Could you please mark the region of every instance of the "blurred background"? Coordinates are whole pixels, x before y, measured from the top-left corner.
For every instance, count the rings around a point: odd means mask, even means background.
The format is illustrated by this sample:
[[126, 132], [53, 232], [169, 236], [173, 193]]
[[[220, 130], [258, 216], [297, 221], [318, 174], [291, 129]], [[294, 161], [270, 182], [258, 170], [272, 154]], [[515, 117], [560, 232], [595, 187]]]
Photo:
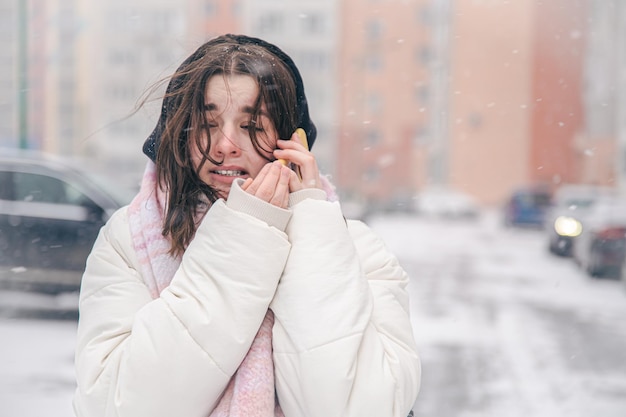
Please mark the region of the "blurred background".
[[181, 61], [204, 41], [221, 33], [243, 33], [271, 40], [292, 55], [303, 74], [312, 114], [320, 132], [315, 151], [325, 172], [331, 175], [344, 198], [362, 202], [378, 210], [408, 210], [412, 197], [426, 186], [448, 187], [473, 195], [482, 205], [501, 205], [515, 188], [540, 186], [552, 190], [564, 183], [601, 184], [624, 188], [626, 121], [618, 116], [626, 104], [625, 57], [626, 4], [609, 0], [456, 0], [318, 0], [291, 2], [276, 0], [129, 0], [95, 1], [49, 0], [0, 0], [2, 21], [0, 75], [3, 94], [0, 103], [0, 145], [90, 158], [127, 186], [136, 186], [145, 163], [140, 146], [155, 124], [159, 109], [158, 98], [133, 114], [140, 99], [154, 83], [171, 74]]
[[424, 368], [422, 393], [415, 406], [416, 416], [586, 417], [599, 412], [608, 417], [626, 416], [626, 116], [626, 2], [617, 0], [0, 0], [0, 339], [0, 415], [70, 416], [77, 295], [85, 259], [100, 226], [136, 192], [147, 160], [140, 148], [159, 118], [162, 83], [187, 56], [206, 40], [222, 33], [241, 33], [267, 39], [290, 54], [300, 69], [318, 135], [314, 150], [321, 168], [336, 186], [345, 215], [367, 221], [386, 241], [410, 275], [412, 321]]

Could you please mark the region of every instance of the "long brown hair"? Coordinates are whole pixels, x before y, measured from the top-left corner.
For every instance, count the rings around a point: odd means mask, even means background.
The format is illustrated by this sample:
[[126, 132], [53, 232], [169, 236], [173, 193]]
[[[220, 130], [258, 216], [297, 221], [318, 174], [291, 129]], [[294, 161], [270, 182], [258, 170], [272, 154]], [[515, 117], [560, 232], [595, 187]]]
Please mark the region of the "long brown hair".
[[[259, 113], [263, 104], [280, 138], [288, 139], [298, 126], [296, 87], [292, 73], [278, 57], [262, 46], [251, 43], [243, 44], [227, 35], [213, 39], [204, 44], [185, 60], [172, 76], [163, 100], [162, 110], [165, 123], [156, 155], [156, 163], [159, 185], [167, 191], [167, 204], [162, 234], [170, 237], [172, 244], [171, 253], [179, 256], [186, 248], [193, 237], [197, 226], [196, 209], [205, 197], [212, 203], [218, 198], [214, 189], [200, 180], [192, 162], [191, 153], [193, 140], [204, 156], [201, 165], [208, 160], [217, 165], [223, 161], [214, 161], [209, 155], [211, 143], [205, 108], [205, 94], [208, 81], [211, 76], [248, 75], [255, 79], [260, 90], [250, 120], [260, 120]], [[252, 143], [261, 156], [262, 146], [257, 139], [254, 123], [250, 123], [249, 132]]]

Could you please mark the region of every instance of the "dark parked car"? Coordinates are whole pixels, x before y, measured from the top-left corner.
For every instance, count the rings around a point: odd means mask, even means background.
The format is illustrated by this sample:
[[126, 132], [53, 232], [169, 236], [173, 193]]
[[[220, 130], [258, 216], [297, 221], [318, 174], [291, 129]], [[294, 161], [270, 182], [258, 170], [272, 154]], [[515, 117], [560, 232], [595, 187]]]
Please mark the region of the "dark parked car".
[[598, 200], [585, 215], [581, 217], [582, 233], [575, 239], [572, 250], [575, 261], [592, 277], [609, 277], [620, 278], [623, 264], [626, 257], [626, 199], [617, 198]]
[[552, 196], [548, 190], [530, 188], [518, 190], [512, 193], [505, 205], [504, 212], [504, 223], [508, 226], [517, 226], [539, 228], [545, 227], [546, 216], [551, 206]]
[[38, 291], [53, 294], [78, 290], [86, 259], [100, 228], [116, 209], [130, 202], [132, 195], [121, 187], [108, 185], [101, 179], [95, 177], [89, 170], [76, 168], [68, 162], [58, 158], [34, 152], [2, 149], [0, 153], [0, 288]]

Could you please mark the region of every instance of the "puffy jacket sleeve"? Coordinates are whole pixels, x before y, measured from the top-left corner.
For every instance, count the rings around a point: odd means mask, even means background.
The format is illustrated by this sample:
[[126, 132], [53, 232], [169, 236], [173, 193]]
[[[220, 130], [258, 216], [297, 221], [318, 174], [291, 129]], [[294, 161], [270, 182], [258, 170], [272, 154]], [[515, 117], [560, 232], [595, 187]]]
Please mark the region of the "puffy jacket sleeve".
[[292, 218], [287, 230], [293, 247], [271, 307], [275, 314], [273, 338], [278, 400], [286, 416], [313, 417], [340, 416], [385, 416], [406, 417], [416, 398], [420, 380], [420, 365], [410, 322], [407, 290], [408, 277], [393, 255], [389, 253], [380, 239], [363, 223], [344, 220], [338, 203], [308, 199], [293, 207]]
[[248, 350], [271, 301], [289, 253], [290, 245], [284, 232], [250, 215], [232, 210], [219, 200], [207, 213], [170, 284], [157, 299], [152, 299], [138, 271], [138, 263], [132, 247], [125, 208], [115, 214], [101, 231], [87, 262], [81, 290], [76, 363], [78, 386], [73, 402], [77, 416], [157, 417], [162, 416], [207, 417]]

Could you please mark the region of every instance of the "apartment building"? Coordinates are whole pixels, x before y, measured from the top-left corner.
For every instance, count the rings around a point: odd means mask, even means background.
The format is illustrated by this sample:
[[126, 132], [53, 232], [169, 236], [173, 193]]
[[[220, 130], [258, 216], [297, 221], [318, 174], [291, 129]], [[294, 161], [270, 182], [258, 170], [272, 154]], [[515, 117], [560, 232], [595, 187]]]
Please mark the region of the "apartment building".
[[532, 150], [528, 178], [531, 182], [538, 183], [542, 182], [555, 187], [563, 183], [579, 182], [584, 179], [580, 176], [581, 165], [580, 154], [574, 145], [577, 136], [583, 132], [586, 120], [585, 110], [583, 101], [585, 56], [588, 52], [588, 38], [591, 30], [588, 25], [589, 0], [552, 0], [534, 4], [533, 19], [532, 99], [533, 103], [529, 142]]
[[[301, 70], [304, 79], [311, 112], [317, 127], [319, 140], [315, 148], [323, 171], [332, 175], [335, 143], [335, 85], [336, 1], [309, 1], [296, 3], [277, 1], [189, 0], [183, 4], [169, 1], [134, 1], [130, 4], [120, 1], [94, 4], [84, 13], [93, 19], [92, 38], [85, 42], [85, 46], [100, 51], [85, 62], [84, 73], [89, 73], [84, 90], [85, 101], [92, 97], [102, 97], [90, 106], [89, 126], [96, 131], [89, 136], [86, 153], [108, 153], [124, 171], [136, 167], [141, 143], [153, 127], [160, 108], [151, 103], [134, 115], [134, 104], [150, 84], [170, 74], [184, 57], [206, 40], [223, 33], [242, 33], [261, 37], [278, 45], [290, 54]], [[129, 157], [120, 159], [120, 153]]]
[[20, 94], [18, 74], [20, 70], [19, 57], [20, 51], [19, 47], [20, 41], [19, 26], [20, 22], [18, 6], [14, 0], [0, 0], [0, 89], [1, 93], [0, 98], [0, 146], [11, 147], [17, 147], [19, 138], [19, 116]]
[[436, 145], [438, 138], [433, 138], [429, 123], [434, 116], [428, 106], [431, 97], [441, 94], [432, 88], [429, 69], [432, 50], [432, 16], [428, 1], [376, 1], [346, 0], [341, 3], [341, 45], [339, 62], [340, 74], [338, 89], [340, 96], [338, 115], [339, 128], [338, 147], [337, 182], [348, 198], [361, 199], [386, 209], [400, 209], [407, 204], [419, 185], [427, 181], [427, 148]]
[[532, 95], [533, 76], [532, 69], [533, 9], [535, 2], [524, 1], [518, 2], [495, 1], [483, 2], [471, 2], [457, 1], [450, 15], [450, 72], [448, 96], [447, 133], [446, 149], [448, 156], [446, 185], [467, 192], [486, 204], [496, 204], [504, 199], [513, 188], [526, 184], [529, 180], [531, 160], [530, 126], [532, 118], [531, 112], [537, 98]]
[[626, 167], [624, 160], [626, 153], [626, 121], [623, 116], [626, 103], [626, 76], [623, 70], [626, 66], [626, 44], [623, 39], [626, 34], [626, 5], [617, 0], [591, 0], [588, 5], [587, 20], [587, 45], [584, 61], [583, 101], [585, 116], [584, 128], [574, 143], [580, 166], [579, 178], [581, 182], [595, 184], [614, 185], [626, 193]]
[[[620, 69], [626, 66], [623, 36], [626, 25], [625, 9], [618, 1], [584, 0], [518, 1], [390, 0], [305, 0], [297, 2], [282, 0], [113, 0], [106, 2], [67, 0], [32, 0], [27, 11], [28, 70], [27, 89], [19, 89], [19, 10], [14, 1], [0, 0], [0, 32], [0, 80], [4, 94], [0, 104], [0, 142], [6, 146], [23, 146], [19, 141], [19, 115], [27, 115], [27, 146], [58, 153], [85, 155], [133, 183], [140, 175], [146, 161], [139, 149], [157, 120], [164, 83], [158, 86], [152, 101], [137, 107], [153, 84], [169, 76], [186, 56], [204, 41], [220, 33], [237, 32], [261, 37], [277, 44], [293, 57], [302, 72], [312, 116], [320, 132], [315, 147], [322, 171], [331, 175], [342, 197], [358, 199], [391, 209], [404, 209], [416, 192], [432, 184], [452, 187], [471, 193], [487, 204], [498, 204], [516, 187], [539, 184], [554, 186], [564, 182], [625, 183], [626, 123], [620, 116], [625, 102], [626, 80]], [[26, 91], [26, 112], [20, 112], [20, 91]]]
[[297, 2], [281, 0], [268, 0], [260, 1], [249, 0], [240, 2], [241, 12], [241, 28], [243, 33], [264, 39], [277, 45], [292, 57], [303, 77], [311, 117], [317, 128], [318, 134], [314, 149], [322, 172], [334, 177], [341, 155], [337, 155], [337, 121], [340, 116], [338, 112], [337, 103], [341, 93], [338, 89], [337, 57], [340, 39], [339, 0], [302, 0]]
[[[167, 78], [196, 46], [189, 38], [188, 14], [191, 6], [187, 1], [177, 2], [166, 0], [113, 0], [105, 2], [87, 1], [80, 4], [84, 27], [79, 46], [80, 61], [78, 102], [81, 109], [80, 142], [81, 153], [109, 166], [113, 173], [126, 173], [120, 180], [135, 182], [140, 176], [146, 161], [141, 152], [141, 146], [154, 127], [160, 113], [160, 101], [166, 85], [158, 82]], [[147, 94], [155, 88], [154, 94]]]
[[190, 41], [199, 45], [205, 41], [216, 36], [227, 33], [238, 33], [242, 31], [242, 10], [244, 7], [241, 0], [189, 0], [188, 13], [189, 22], [188, 24], [189, 30], [188, 32]]
[[336, 163], [336, 132], [337, 118], [336, 103], [338, 99], [337, 84], [337, 51], [339, 39], [338, 30], [338, 0], [309, 0], [296, 2], [281, 0], [265, 0], [261, 2], [252, 0], [191, 0], [189, 18], [189, 39], [198, 45], [215, 36], [226, 33], [241, 33], [262, 38], [277, 45], [292, 57], [299, 69], [304, 81], [311, 116], [317, 127], [319, 140], [315, 142], [315, 151], [322, 171], [327, 174], [333, 176]]
[[626, 6], [623, 2], [615, 0], [614, 4], [619, 5], [615, 11], [617, 22], [621, 22], [615, 28], [615, 33], [616, 47], [615, 52], [617, 56], [616, 64], [618, 69], [623, 69], [617, 71], [616, 76], [617, 99], [616, 110], [617, 117], [615, 121], [616, 125], [616, 132], [618, 147], [614, 155], [615, 160], [617, 184], [622, 195], [626, 195], [626, 117], [619, 116], [626, 114], [626, 71], [622, 70], [626, 67]]

